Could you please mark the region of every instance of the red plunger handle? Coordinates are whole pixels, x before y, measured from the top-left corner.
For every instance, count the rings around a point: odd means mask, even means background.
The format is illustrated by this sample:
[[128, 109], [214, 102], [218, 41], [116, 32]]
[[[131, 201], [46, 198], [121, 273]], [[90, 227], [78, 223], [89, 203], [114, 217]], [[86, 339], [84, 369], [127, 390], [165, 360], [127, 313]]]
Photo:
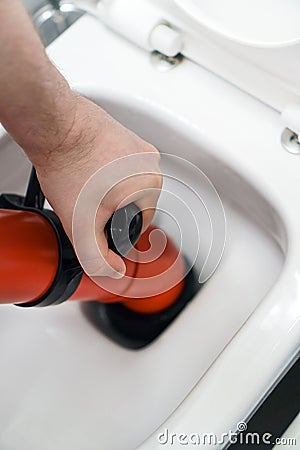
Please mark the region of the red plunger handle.
[[[40, 214], [33, 212], [16, 210], [0, 209], [0, 303], [20, 303], [31, 302], [38, 299], [47, 292], [52, 284], [56, 274], [59, 260], [59, 250], [56, 235], [50, 223]], [[151, 313], [161, 311], [176, 301], [184, 285], [183, 279], [185, 264], [172, 240], [168, 239], [163, 253], [157, 258], [146, 263], [138, 263], [133, 259], [125, 259], [127, 278], [119, 280], [111, 279], [106, 277], [100, 287], [84, 274], [77, 289], [70, 299], [75, 300], [97, 300], [103, 302], [113, 302], [122, 301], [128, 308], [141, 313]], [[139, 251], [145, 251], [149, 245], [149, 235], [156, 227], [149, 227], [146, 233], [142, 235], [136, 246]], [[157, 293], [157, 282], [152, 281], [158, 275], [162, 293]]]

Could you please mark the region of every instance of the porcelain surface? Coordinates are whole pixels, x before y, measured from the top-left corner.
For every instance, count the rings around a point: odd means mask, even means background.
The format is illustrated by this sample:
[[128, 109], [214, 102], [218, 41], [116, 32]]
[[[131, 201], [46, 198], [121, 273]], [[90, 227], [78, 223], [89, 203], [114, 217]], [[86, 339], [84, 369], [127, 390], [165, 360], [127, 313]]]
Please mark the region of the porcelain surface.
[[[218, 269], [193, 301], [165, 333], [149, 347], [139, 352], [124, 350], [109, 341], [87, 322], [76, 303], [42, 310], [22, 310], [12, 306], [2, 306], [0, 317], [1, 393], [0, 446], [14, 450], [48, 450], [149, 449], [161, 448], [156, 436], [166, 428], [175, 433], [221, 433], [235, 428], [238, 422], [246, 418], [293, 359], [298, 349], [300, 337], [300, 296], [299, 179], [300, 159], [285, 152], [280, 145], [282, 126], [278, 113], [219, 78], [187, 60], [168, 72], [159, 72], [150, 56], [109, 31], [93, 18], [83, 17], [51, 46], [49, 54], [73, 87], [99, 103], [123, 123], [165, 152], [183, 157], [197, 166], [211, 179], [223, 202], [227, 221], [227, 240], [224, 254]], [[24, 192], [29, 162], [6, 136], [0, 142], [1, 191]], [[179, 161], [171, 168], [166, 160], [165, 169], [183, 174], [185, 169]], [[201, 192], [206, 190], [201, 180], [190, 175], [190, 182]], [[190, 244], [185, 250], [188, 256], [193, 246], [193, 235]], [[200, 210], [197, 220], [202, 225], [203, 216]], [[168, 227], [161, 218], [159, 224]], [[186, 223], [185, 234], [190, 230]]]

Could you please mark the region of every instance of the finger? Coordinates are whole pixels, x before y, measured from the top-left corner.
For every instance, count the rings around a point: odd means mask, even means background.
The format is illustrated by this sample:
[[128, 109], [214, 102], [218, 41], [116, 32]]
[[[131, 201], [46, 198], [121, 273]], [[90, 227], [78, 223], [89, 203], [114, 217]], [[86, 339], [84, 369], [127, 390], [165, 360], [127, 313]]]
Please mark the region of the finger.
[[143, 218], [142, 233], [145, 232], [151, 223], [153, 219], [153, 217], [155, 213], [158, 200], [160, 193], [160, 191], [156, 190], [151, 190], [151, 192], [149, 192], [144, 196], [136, 201], [136, 203], [139, 208], [142, 212]]
[[101, 254], [104, 260], [105, 267], [100, 267], [99, 273], [94, 274], [96, 276], [100, 275], [107, 276], [114, 278], [120, 278], [124, 275], [126, 271], [126, 267], [124, 262], [120, 256], [116, 254], [113, 250], [109, 249], [105, 229], [105, 225], [112, 215], [114, 211], [108, 209], [101, 205], [99, 206], [96, 216], [95, 225], [95, 233], [98, 247]]
[[[82, 215], [76, 220], [76, 228], [73, 227], [73, 239], [75, 236], [76, 244], [76, 252], [81, 265], [86, 273], [89, 277], [104, 276], [108, 276], [114, 278], [120, 278], [124, 275], [126, 268], [122, 258], [109, 249], [105, 232], [105, 226], [111, 215], [112, 211], [100, 205], [95, 217], [94, 226], [92, 223], [92, 218]], [[94, 229], [94, 233], [90, 231]]]

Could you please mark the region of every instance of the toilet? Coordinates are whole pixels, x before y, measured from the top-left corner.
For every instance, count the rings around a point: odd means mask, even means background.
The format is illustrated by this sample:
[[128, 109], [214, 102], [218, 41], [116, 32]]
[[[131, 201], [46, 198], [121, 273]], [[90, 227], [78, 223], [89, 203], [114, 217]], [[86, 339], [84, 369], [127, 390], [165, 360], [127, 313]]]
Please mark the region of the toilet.
[[[157, 147], [162, 152], [162, 168], [165, 178], [159, 209], [177, 217], [180, 224], [184, 254], [192, 260], [200, 281], [205, 283], [179, 316], [153, 343], [139, 351], [126, 350], [108, 339], [87, 321], [78, 302], [67, 303], [51, 308], [22, 309], [9, 305], [0, 307], [0, 371], [1, 375], [0, 448], [31, 450], [119, 450], [175, 448], [194, 447], [192, 436], [212, 433], [216, 437], [212, 443], [203, 443], [202, 448], [223, 449], [228, 443], [222, 434], [241, 429], [298, 357], [300, 338], [300, 193], [300, 68], [297, 60], [300, 44], [299, 19], [300, 7], [287, 0], [271, 8], [271, 0], [253, 0], [242, 7], [239, 1], [201, 0], [102, 0], [48, 47], [48, 54], [75, 90], [96, 102], [123, 124]], [[3, 130], [0, 140], [0, 192], [24, 193], [31, 165], [22, 152]], [[158, 213], [154, 221], [177, 241], [180, 237], [169, 216]], [[193, 225], [182, 212], [181, 200], [193, 215]], [[167, 193], [177, 196], [173, 203]], [[215, 253], [211, 251], [213, 243], [217, 242]]]

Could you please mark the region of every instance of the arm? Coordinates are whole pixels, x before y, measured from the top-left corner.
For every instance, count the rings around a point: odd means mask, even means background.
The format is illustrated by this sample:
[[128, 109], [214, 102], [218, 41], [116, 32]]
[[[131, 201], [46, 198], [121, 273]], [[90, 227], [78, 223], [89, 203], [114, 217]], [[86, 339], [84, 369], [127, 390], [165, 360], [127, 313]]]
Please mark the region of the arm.
[[152, 163], [149, 168], [149, 158], [144, 171], [153, 173], [142, 177], [135, 177], [114, 188], [105, 200], [101, 202], [98, 212], [96, 226], [96, 234], [98, 246], [103, 256], [103, 260], [95, 260], [94, 256], [88, 253], [79, 255], [82, 261], [86, 260], [89, 266], [88, 272], [101, 275], [118, 276], [115, 272], [124, 273], [125, 267], [121, 258], [108, 249], [104, 231], [104, 225], [116, 208], [131, 195], [143, 212], [144, 230], [148, 227], [152, 219], [162, 182], [159, 170], [159, 155], [156, 149], [122, 126], [97, 105], [73, 92], [65, 80], [48, 58], [28, 16], [19, 0], [0, 0], [0, 63], [0, 120], [6, 129], [24, 150], [35, 167], [44, 193], [49, 202], [60, 218], [69, 237], [72, 241], [72, 217], [76, 200], [85, 182], [99, 169], [112, 161], [130, 154], [153, 153]]
[[38, 165], [53, 151], [57, 150], [70, 131], [74, 118], [76, 106], [76, 100], [67, 83], [48, 58], [43, 47], [23, 6], [18, 0], [0, 0], [0, 40], [1, 44], [0, 57], [1, 64], [0, 77], [0, 119], [3, 125], [12, 136], [24, 149], [33, 163]]

